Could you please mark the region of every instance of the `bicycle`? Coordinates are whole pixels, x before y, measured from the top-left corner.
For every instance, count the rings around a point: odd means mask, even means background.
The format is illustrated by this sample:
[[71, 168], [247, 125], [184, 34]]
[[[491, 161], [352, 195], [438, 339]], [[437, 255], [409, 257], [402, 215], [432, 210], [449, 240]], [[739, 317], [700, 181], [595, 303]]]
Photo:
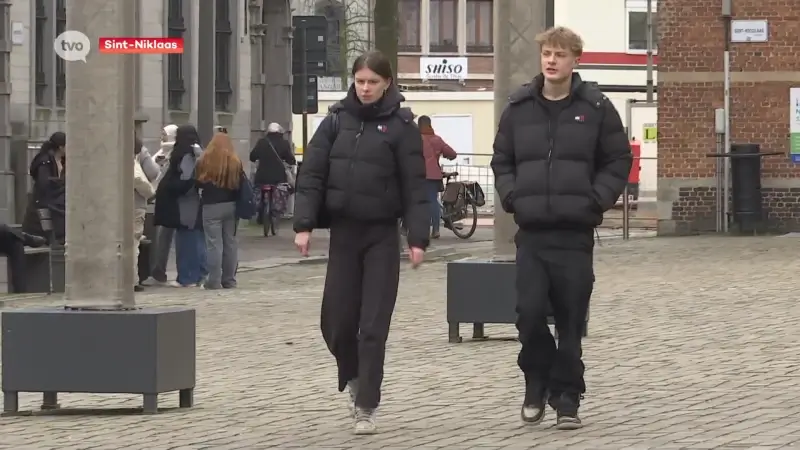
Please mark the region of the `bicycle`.
[[273, 195], [277, 188], [275, 185], [263, 185], [261, 188], [261, 208], [259, 212], [260, 220], [263, 227], [263, 235], [267, 238], [270, 234], [274, 237], [277, 233], [278, 223], [280, 219], [273, 208]]
[[[449, 229], [458, 237], [462, 239], [468, 239], [475, 233], [477, 226], [478, 213], [477, 212], [477, 203], [473, 197], [471, 190], [467, 188], [466, 183], [454, 180], [459, 176], [459, 172], [443, 172], [442, 177], [446, 182], [440, 205], [442, 220], [445, 228]], [[456, 198], [450, 201], [445, 201], [445, 196], [448, 192], [448, 188], [453, 185], [451, 192], [457, 190]], [[470, 214], [471, 212], [471, 220], [467, 220]]]

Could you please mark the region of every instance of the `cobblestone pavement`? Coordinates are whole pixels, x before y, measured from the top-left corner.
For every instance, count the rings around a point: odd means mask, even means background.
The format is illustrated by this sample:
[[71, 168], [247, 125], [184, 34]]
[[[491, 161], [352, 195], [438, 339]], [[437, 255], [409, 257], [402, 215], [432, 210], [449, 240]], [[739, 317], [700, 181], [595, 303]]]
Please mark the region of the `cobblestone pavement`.
[[[698, 237], [649, 239], [609, 242], [597, 249], [597, 279], [589, 336], [585, 341], [588, 391], [582, 410], [586, 428], [572, 432], [554, 430], [552, 412], [539, 427], [523, 426], [518, 418], [523, 384], [515, 363], [518, 343], [501, 339], [448, 345], [445, 318], [445, 263], [434, 263], [403, 273], [401, 291], [389, 345], [384, 396], [377, 437], [351, 436], [343, 395], [336, 392], [335, 369], [317, 330], [324, 265], [286, 266], [242, 275], [240, 290], [217, 293], [198, 290], [159, 291], [139, 297], [146, 305], [194, 305], [198, 311], [198, 387], [194, 409], [168, 411], [156, 416], [126, 415], [65, 415], [0, 418], [0, 449], [252, 449], [285, 448], [423, 449], [628, 448], [774, 448], [800, 446], [800, 312], [795, 295], [800, 238], [716, 238]], [[138, 407], [141, 399], [134, 396], [74, 395], [61, 395], [64, 408]], [[486, 326], [490, 336], [514, 337], [513, 326]], [[24, 410], [36, 408], [41, 398], [30, 393], [21, 397]], [[177, 395], [163, 397], [163, 406], [177, 406]]]

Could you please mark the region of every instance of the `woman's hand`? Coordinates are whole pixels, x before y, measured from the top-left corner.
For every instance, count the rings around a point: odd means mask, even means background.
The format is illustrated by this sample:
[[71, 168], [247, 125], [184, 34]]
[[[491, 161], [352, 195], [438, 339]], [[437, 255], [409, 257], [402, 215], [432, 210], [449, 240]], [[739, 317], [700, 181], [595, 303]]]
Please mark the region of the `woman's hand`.
[[423, 249], [415, 247], [409, 247], [409, 259], [413, 268], [415, 269], [421, 265], [424, 259], [424, 255], [425, 251]]
[[294, 242], [301, 254], [306, 257], [309, 255], [310, 243], [311, 232], [298, 232], [296, 234]]

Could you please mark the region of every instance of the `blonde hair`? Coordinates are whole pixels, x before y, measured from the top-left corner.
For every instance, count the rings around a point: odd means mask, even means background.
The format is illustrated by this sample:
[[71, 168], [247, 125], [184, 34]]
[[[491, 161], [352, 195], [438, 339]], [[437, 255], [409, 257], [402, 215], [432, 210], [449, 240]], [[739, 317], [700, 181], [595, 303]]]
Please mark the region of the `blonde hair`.
[[242, 163], [236, 154], [233, 144], [229, 136], [224, 133], [216, 133], [213, 138], [199, 159], [196, 168], [197, 180], [200, 182], [207, 182], [222, 188], [234, 190], [239, 188], [240, 180], [240, 175], [242, 171]]
[[579, 57], [582, 55], [584, 43], [581, 37], [576, 33], [570, 29], [562, 26], [557, 26], [549, 29], [537, 35], [534, 41], [541, 46], [545, 45], [557, 48], [568, 50], [573, 53], [574, 56]]

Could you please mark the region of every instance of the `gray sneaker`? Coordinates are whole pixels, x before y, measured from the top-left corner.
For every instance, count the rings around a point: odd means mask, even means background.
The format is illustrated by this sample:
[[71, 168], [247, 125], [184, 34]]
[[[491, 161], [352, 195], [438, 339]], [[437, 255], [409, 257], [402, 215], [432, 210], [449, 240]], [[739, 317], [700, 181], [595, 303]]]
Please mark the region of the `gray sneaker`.
[[359, 435], [369, 435], [377, 433], [376, 420], [375, 422], [376, 410], [374, 409], [360, 408], [356, 408], [354, 427], [354, 434]]
[[358, 379], [354, 379], [347, 382], [348, 400], [348, 408], [350, 417], [355, 417], [355, 403], [358, 391]]

